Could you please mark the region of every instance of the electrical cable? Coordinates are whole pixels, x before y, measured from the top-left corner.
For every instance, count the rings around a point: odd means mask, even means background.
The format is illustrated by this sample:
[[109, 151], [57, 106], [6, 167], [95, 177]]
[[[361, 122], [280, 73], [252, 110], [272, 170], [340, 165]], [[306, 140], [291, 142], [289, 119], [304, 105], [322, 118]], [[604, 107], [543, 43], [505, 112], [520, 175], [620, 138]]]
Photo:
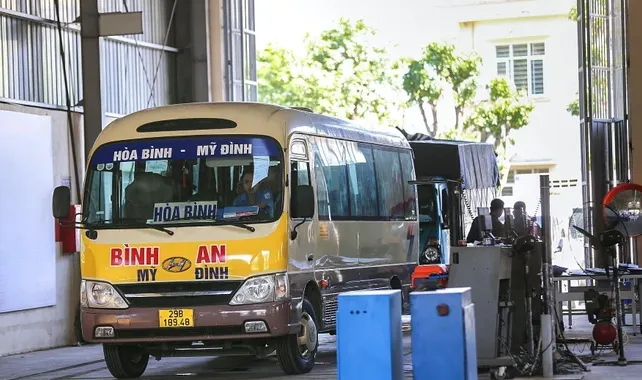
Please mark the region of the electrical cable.
[[60, 4], [59, 0], [54, 0], [56, 24], [58, 34], [59, 46], [59, 53], [63, 75], [63, 80], [65, 89], [66, 107], [67, 120], [71, 147], [73, 166], [75, 178], [75, 188], [78, 202], [81, 198], [80, 189], [80, 179], [77, 162], [77, 157], [75, 139], [73, 127], [73, 118], [71, 108], [72, 107], [71, 103], [68, 79], [68, 75], [66, 65], [66, 59], [64, 47], [64, 43], [62, 33], [62, 24], [60, 18]]
[[[155, 84], [157, 79], [158, 73], [159, 68], [162, 61], [163, 54], [167, 45], [171, 28], [173, 24], [173, 20], [175, 13], [178, 0], [174, 0], [174, 2], [168, 23], [164, 40], [163, 44], [163, 48], [159, 55], [155, 69], [155, 71], [152, 82], [152, 88], [147, 103], [147, 107], [149, 107], [152, 100], [154, 96], [155, 88]], [[153, 105], [156, 106], [155, 98]]]
[[[138, 37], [137, 35], [133, 35], [135, 45], [135, 49], [145, 77], [149, 91], [152, 92], [153, 88], [152, 84], [150, 80], [142, 54], [139, 48]], [[128, 67], [129, 59], [129, 50], [127, 50], [125, 66], [125, 82], [127, 82]], [[126, 12], [129, 13], [129, 8], [127, 4], [127, 0], [123, 0], [123, 5]]]

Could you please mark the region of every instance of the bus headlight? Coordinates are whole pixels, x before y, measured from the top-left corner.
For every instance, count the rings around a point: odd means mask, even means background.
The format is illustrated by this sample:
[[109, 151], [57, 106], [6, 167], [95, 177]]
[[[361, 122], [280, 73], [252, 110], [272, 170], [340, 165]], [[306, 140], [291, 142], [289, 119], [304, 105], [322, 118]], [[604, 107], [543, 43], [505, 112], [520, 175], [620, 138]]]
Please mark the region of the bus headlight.
[[86, 280], [81, 280], [80, 299], [81, 306], [91, 308], [116, 309], [124, 309], [128, 307], [127, 303], [111, 284], [105, 282], [101, 282]]
[[289, 280], [286, 273], [281, 273], [274, 275], [270, 275], [260, 276], [248, 279], [244, 283], [236, 292], [230, 301], [230, 305], [241, 305], [261, 303], [285, 300], [289, 298]]
[[421, 256], [420, 260], [420, 264], [433, 264], [440, 263], [441, 261], [439, 247], [430, 246], [426, 248]]

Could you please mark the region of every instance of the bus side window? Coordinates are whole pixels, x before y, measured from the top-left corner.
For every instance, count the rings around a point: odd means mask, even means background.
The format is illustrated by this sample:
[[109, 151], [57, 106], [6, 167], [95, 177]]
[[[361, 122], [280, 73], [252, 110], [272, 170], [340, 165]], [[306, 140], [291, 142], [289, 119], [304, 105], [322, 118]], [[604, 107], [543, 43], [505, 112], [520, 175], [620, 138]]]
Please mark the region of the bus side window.
[[311, 185], [310, 178], [310, 174], [309, 163], [305, 161], [291, 161], [290, 188], [291, 193], [290, 202], [291, 210], [291, 214], [295, 214], [293, 209], [295, 206], [293, 200], [297, 197], [295, 196], [298, 185]]
[[442, 189], [441, 194], [441, 210], [442, 214], [443, 226], [444, 230], [449, 228], [450, 219], [449, 221], [449, 210], [448, 197], [448, 193], [447, 189]]

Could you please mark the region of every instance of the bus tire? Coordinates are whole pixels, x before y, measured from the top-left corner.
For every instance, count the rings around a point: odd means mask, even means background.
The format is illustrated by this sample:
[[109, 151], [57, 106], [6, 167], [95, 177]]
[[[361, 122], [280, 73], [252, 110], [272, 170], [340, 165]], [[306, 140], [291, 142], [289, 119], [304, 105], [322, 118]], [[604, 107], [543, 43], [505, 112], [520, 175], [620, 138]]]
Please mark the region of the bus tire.
[[149, 354], [141, 347], [133, 345], [119, 345], [103, 344], [103, 351], [106, 364], [108, 369], [112, 376], [118, 379], [125, 379], [138, 378], [143, 375], [147, 367], [149, 360]]
[[312, 305], [307, 299], [303, 299], [302, 305], [301, 322], [302, 327], [299, 334], [286, 336], [279, 339], [276, 350], [280, 365], [284, 372], [289, 375], [300, 374], [304, 374], [310, 372], [314, 366], [319, 343], [318, 334], [318, 321]]

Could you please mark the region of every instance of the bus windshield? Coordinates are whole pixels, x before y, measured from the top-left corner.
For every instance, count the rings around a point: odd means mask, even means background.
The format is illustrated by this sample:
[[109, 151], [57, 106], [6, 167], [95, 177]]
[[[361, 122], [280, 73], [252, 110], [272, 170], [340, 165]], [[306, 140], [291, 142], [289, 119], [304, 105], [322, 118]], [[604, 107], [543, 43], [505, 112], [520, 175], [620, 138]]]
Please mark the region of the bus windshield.
[[261, 137], [251, 137], [201, 136], [123, 141], [104, 145], [98, 148], [91, 158], [88, 173], [83, 217], [86, 223], [93, 226], [126, 225], [136, 226], [135, 222], [150, 224], [173, 225], [243, 221], [247, 223], [271, 221], [278, 219], [281, 213], [283, 188], [282, 173], [282, 154], [278, 143], [272, 139]]

